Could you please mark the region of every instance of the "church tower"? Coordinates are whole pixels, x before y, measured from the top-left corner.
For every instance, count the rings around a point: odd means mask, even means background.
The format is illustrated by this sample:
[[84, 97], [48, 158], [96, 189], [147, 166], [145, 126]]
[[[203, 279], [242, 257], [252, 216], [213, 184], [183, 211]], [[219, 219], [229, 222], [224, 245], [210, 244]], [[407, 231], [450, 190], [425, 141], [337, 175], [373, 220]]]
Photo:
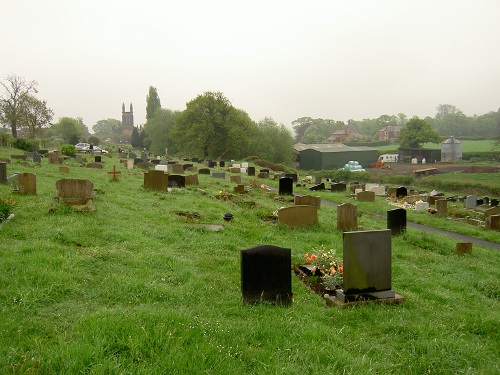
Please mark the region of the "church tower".
[[134, 125], [133, 108], [132, 104], [130, 104], [130, 111], [128, 112], [125, 111], [125, 106], [123, 102], [122, 107], [122, 127], [128, 129], [128, 128], [132, 129]]

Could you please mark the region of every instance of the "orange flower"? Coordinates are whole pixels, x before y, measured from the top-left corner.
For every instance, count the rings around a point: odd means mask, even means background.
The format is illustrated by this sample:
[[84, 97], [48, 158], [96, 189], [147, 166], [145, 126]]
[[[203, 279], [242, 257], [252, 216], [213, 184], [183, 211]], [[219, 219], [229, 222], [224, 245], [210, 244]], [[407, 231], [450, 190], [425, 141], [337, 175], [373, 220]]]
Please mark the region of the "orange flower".
[[336, 271], [334, 267], [332, 266], [329, 270], [330, 275], [336, 274], [335, 273]]
[[313, 261], [317, 259], [317, 256], [314, 254], [311, 255], [311, 260], [313, 260]]
[[309, 263], [311, 260], [311, 258], [307, 257], [306, 259], [306, 263]]
[[309, 256], [308, 252], [307, 254], [306, 252], [304, 255], [305, 258], [308, 258]]
[[343, 266], [339, 266], [338, 268], [339, 272], [343, 274]]

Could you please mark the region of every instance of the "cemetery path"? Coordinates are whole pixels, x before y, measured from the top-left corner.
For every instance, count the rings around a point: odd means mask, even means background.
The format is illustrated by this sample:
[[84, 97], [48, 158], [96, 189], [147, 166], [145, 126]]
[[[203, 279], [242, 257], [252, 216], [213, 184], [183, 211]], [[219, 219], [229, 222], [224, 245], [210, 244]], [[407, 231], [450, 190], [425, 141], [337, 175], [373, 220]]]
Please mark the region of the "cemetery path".
[[[424, 231], [437, 233], [451, 237], [459, 240], [462, 242], [469, 242], [476, 245], [495, 249], [500, 251], [500, 243], [483, 240], [474, 237], [463, 235], [453, 232], [436, 228], [429, 226], [408, 221], [407, 222], [407, 226]], [[340, 204], [335, 202], [334, 202], [322, 199], [321, 203], [325, 205], [336, 206]], [[383, 218], [383, 215], [374, 215]]]

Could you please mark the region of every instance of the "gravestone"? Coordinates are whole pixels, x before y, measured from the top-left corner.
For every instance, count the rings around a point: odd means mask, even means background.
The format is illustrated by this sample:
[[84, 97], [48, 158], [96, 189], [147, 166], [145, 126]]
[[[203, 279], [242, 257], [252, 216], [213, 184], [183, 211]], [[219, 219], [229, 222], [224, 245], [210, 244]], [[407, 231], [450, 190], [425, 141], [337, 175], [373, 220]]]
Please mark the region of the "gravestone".
[[394, 298], [396, 294], [392, 291], [391, 258], [391, 230], [376, 230], [370, 231], [348, 232], [343, 232], [343, 289], [336, 291], [336, 297], [343, 302], [350, 302], [362, 300], [374, 300], [379, 299]]
[[150, 162], [154, 165], [157, 166], [155, 165], [159, 165], [161, 160], [157, 159], [152, 159]]
[[322, 191], [326, 189], [325, 186], [324, 182], [319, 183], [321, 184], [317, 184], [310, 187], [309, 188], [310, 191]]
[[292, 300], [291, 257], [291, 249], [268, 245], [263, 245], [257, 247], [241, 250], [241, 280], [242, 298], [245, 303], [256, 303], [266, 301], [275, 302], [287, 305], [291, 304]]
[[490, 204], [490, 206], [494, 207], [498, 206], [499, 202], [499, 200], [495, 198], [492, 198]]
[[310, 226], [318, 221], [317, 208], [316, 206], [303, 205], [301, 206], [295, 206], [282, 208], [278, 210], [278, 221], [284, 224], [290, 228], [300, 228]]
[[129, 170], [133, 169], [134, 165], [134, 160], [132, 159], [127, 159], [127, 169]]
[[41, 163], [42, 161], [42, 156], [40, 154], [36, 153], [34, 153], [32, 159], [34, 163]]
[[137, 162], [136, 166], [141, 169], [145, 169], [149, 170], [153, 165], [152, 163], [148, 162], [142, 162], [142, 161], [138, 163]]
[[305, 195], [295, 195], [294, 198], [294, 205], [307, 205], [314, 206], [318, 208], [320, 208], [321, 204], [321, 197], [317, 196]]
[[376, 187], [372, 187], [370, 191], [374, 192], [376, 196], [385, 196], [386, 194], [385, 186], [378, 186]]
[[210, 169], [206, 168], [201, 168], [198, 170], [198, 174], [203, 174], [210, 175]]
[[212, 177], [214, 178], [223, 179], [227, 178], [225, 176], [225, 172], [212, 172]]
[[484, 217], [485, 219], [490, 216], [495, 215], [500, 215], [500, 207], [496, 206], [494, 207], [492, 207], [484, 211]]
[[242, 162], [241, 164], [241, 168], [248, 168], [249, 165], [248, 162]]
[[269, 178], [269, 173], [267, 172], [259, 172], [257, 177], [260, 178], [267, 178], [265, 179]]
[[196, 163], [198, 163], [199, 159], [200, 158], [191, 158], [191, 162]]
[[235, 183], [240, 184], [241, 182], [241, 176], [237, 175], [235, 176], [231, 175], [230, 177], [230, 181]]
[[434, 195], [430, 195], [427, 197], [427, 201], [431, 206], [436, 204], [435, 203], [438, 199], [442, 198]]
[[93, 163], [89, 163], [85, 166], [88, 168], [102, 169], [104, 167], [103, 163], [99, 163], [95, 162]]
[[284, 177], [287, 177], [292, 178], [292, 179], [294, 183], [298, 182], [298, 174], [296, 173], [286, 173]]
[[270, 171], [268, 170], [270, 169], [260, 169], [260, 172], [264, 173], [268, 173], [268, 175]]
[[143, 153], [141, 156], [141, 157], [142, 162], [146, 162], [144, 163], [148, 162], [148, 158], [147, 154]]
[[471, 255], [472, 253], [472, 243], [468, 242], [464, 243], [457, 243], [456, 246], [456, 254], [459, 255], [466, 255], [464, 254]]
[[435, 201], [436, 208], [436, 212], [437, 216], [443, 217], [447, 216], [447, 203], [446, 199], [439, 199]]
[[482, 198], [483, 202], [483, 205], [488, 205], [490, 204], [490, 200], [489, 197], [484, 197]]
[[140, 158], [136, 158], [132, 159], [134, 160], [134, 165], [138, 165], [139, 163], [143, 163], [143, 160]]
[[238, 184], [240, 185], [235, 186], [233, 190], [234, 194], [241, 194], [245, 193], [245, 186], [242, 184]]
[[364, 186], [362, 184], [356, 183], [350, 183], [349, 189], [351, 193], [356, 193], [356, 190], [361, 191], [365, 190], [364, 189]]
[[368, 191], [372, 191], [373, 188], [376, 188], [381, 186], [377, 183], [366, 183], [365, 186], [365, 190]]
[[169, 175], [164, 172], [165, 171], [159, 170], [149, 170], [144, 173], [144, 189], [160, 191], [167, 191]]
[[187, 169], [194, 166], [192, 165], [194, 164], [189, 163], [185, 164], [183, 164], [183, 171], [189, 170]]
[[397, 188], [391, 187], [390, 186], [387, 190], [387, 196], [392, 198], [396, 198]]
[[255, 176], [255, 167], [249, 166], [247, 169], [247, 175], [250, 176]]
[[75, 161], [81, 164], [83, 163], [83, 159], [82, 155], [77, 154], [75, 157]]
[[173, 173], [180, 174], [182, 174], [184, 171], [183, 165], [181, 164], [174, 164], [172, 167], [172, 169]]
[[219, 164], [220, 167], [223, 168], [225, 167], [225, 161], [220, 161]]
[[218, 164], [214, 161], [208, 161], [208, 167], [211, 168], [215, 168], [217, 165]]
[[489, 229], [498, 230], [500, 230], [500, 215], [496, 214], [498, 215], [491, 215], [486, 218], [485, 223], [485, 227]]
[[101, 155], [97, 155], [93, 158], [96, 160], [93, 160], [97, 163], [101, 163], [102, 162], [102, 158]]
[[337, 230], [345, 231], [348, 230], [357, 230], [357, 206], [349, 203], [345, 203], [337, 206]]
[[181, 175], [173, 174], [168, 176], [168, 186], [171, 187], [184, 188], [186, 184], [185, 181], [185, 176]]
[[477, 205], [477, 197], [472, 195], [468, 195], [465, 201], [465, 208], [470, 209], [475, 209]]
[[61, 202], [69, 205], [76, 206], [86, 211], [95, 211], [95, 207], [93, 203], [93, 198], [95, 194], [93, 183], [89, 180], [77, 179], [62, 179], [57, 181], [56, 182], [56, 195], [53, 199], [51, 210], [55, 209], [56, 202]]
[[166, 165], [155, 165], [155, 170], [157, 170], [165, 172], [165, 173], [168, 172], [168, 166]]
[[186, 186], [191, 185], [199, 185], [198, 175], [196, 174], [192, 174], [194, 175], [188, 175], [184, 176], [185, 178], [185, 184]]
[[11, 164], [11, 160], [8, 158], [0, 158], [0, 162], [3, 162], [7, 164]]
[[5, 184], [7, 184], [8, 180], [7, 175], [7, 163], [5, 162], [0, 162], [0, 183]]
[[36, 174], [32, 173], [21, 173], [17, 175], [18, 183], [18, 190], [17, 192], [22, 195], [36, 195]]
[[279, 195], [293, 195], [293, 179], [290, 177], [283, 177], [279, 179]]
[[375, 199], [375, 192], [371, 191], [361, 191], [356, 193], [356, 200], [363, 202], [374, 201]]
[[418, 211], [428, 211], [430, 204], [428, 202], [418, 201], [416, 202], [415, 203], [415, 210]]
[[408, 194], [407, 188], [401, 186], [396, 189], [396, 197], [399, 199], [403, 197], [406, 197]]
[[62, 173], [69, 174], [70, 172], [70, 171], [69, 167], [65, 166], [60, 166], [59, 168], [59, 172]]
[[49, 164], [63, 164], [64, 162], [64, 158], [60, 156], [56, 155], [50, 155], [49, 158]]
[[392, 235], [397, 235], [402, 234], [406, 231], [407, 219], [407, 213], [405, 209], [401, 208], [395, 208], [387, 211], [387, 227], [391, 232]]
[[241, 168], [239, 167], [230, 167], [229, 169], [230, 173], [239, 173], [241, 172]]
[[192, 172], [197, 172], [198, 170], [199, 169], [195, 166], [194, 166], [187, 168], [187, 171]]
[[332, 183], [330, 190], [333, 192], [345, 192], [346, 190], [346, 186], [348, 186], [344, 183], [334, 183], [333, 185]]

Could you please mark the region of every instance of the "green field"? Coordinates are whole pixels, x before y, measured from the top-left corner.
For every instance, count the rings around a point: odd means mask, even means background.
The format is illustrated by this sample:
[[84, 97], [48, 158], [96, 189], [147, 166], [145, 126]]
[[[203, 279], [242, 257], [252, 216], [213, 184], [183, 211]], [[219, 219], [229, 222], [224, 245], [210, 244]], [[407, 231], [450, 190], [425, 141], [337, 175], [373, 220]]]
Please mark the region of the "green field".
[[[272, 304], [246, 305], [241, 302], [240, 250], [264, 244], [291, 248], [293, 263], [302, 262], [304, 253], [322, 245], [342, 255], [342, 232], [335, 230], [337, 207], [324, 205], [318, 211], [318, 223], [307, 228], [292, 230], [269, 219], [273, 212], [292, 203], [272, 191], [259, 189], [228, 199], [218, 199], [222, 192], [231, 193], [235, 183], [199, 174], [200, 185], [166, 192], [147, 191], [143, 187], [143, 170], [123, 168], [116, 156], [105, 157], [104, 169], [84, 168], [71, 159], [65, 162], [71, 173], [65, 174], [44, 159], [40, 167], [15, 161], [8, 165], [9, 176], [15, 171], [36, 173], [38, 194], [31, 196], [13, 194], [11, 185], [0, 185], [0, 197], [15, 201], [14, 218], [0, 225], [0, 374], [200, 374], [496, 374], [500, 372], [500, 251], [474, 245], [472, 256], [458, 257], [455, 253], [456, 240], [441, 235], [408, 228], [405, 235], [392, 237], [392, 287], [406, 299], [402, 305], [368, 305], [344, 309], [325, 307], [321, 296], [313, 293], [291, 271], [294, 300], [289, 308]], [[95, 213], [81, 213], [59, 204], [55, 212], [49, 212], [57, 180], [64, 178], [90, 179], [96, 188]], [[373, 202], [357, 202], [360, 229], [373, 230], [386, 228], [386, 219], [379, 216], [391, 208], [383, 197]], [[447, 226], [491, 240], [500, 241], [499, 233], [422, 213], [412, 213], [412, 220]], [[316, 192], [326, 199], [338, 202], [353, 202], [346, 193]], [[0, 147], [0, 158], [22, 151]], [[221, 224], [225, 229], [216, 232], [206, 229], [203, 224]], [[116, 183], [109, 174], [114, 164], [121, 173]], [[232, 212], [235, 219], [227, 223], [222, 219], [224, 212]], [[277, 180], [262, 179], [258, 182], [277, 187]], [[311, 192], [305, 187], [293, 190], [305, 194]]]
[[[462, 145], [462, 153], [477, 152], [489, 152], [494, 151], [493, 146], [493, 141], [489, 140], [465, 140], [461, 141]], [[380, 146], [374, 147], [380, 151], [395, 151], [399, 148], [399, 144], [390, 144], [392, 145]], [[425, 148], [436, 149], [441, 149], [441, 144], [433, 143], [426, 143], [422, 146]]]

